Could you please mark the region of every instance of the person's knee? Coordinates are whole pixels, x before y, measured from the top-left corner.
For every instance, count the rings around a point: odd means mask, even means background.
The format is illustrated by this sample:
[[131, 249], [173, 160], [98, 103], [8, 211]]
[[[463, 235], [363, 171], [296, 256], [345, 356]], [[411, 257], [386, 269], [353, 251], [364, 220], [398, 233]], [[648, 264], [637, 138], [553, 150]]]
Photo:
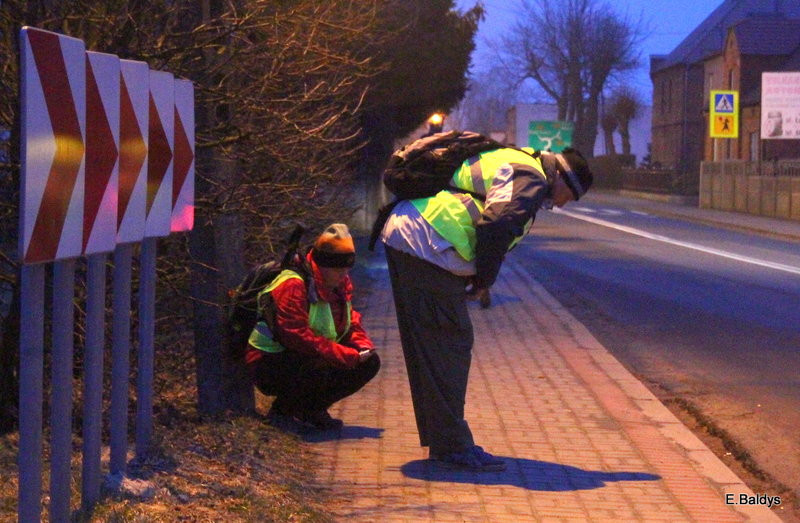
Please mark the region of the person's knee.
[[365, 382], [370, 380], [376, 375], [380, 368], [381, 364], [380, 358], [377, 353], [373, 353], [368, 359], [358, 365], [360, 366], [365, 380]]

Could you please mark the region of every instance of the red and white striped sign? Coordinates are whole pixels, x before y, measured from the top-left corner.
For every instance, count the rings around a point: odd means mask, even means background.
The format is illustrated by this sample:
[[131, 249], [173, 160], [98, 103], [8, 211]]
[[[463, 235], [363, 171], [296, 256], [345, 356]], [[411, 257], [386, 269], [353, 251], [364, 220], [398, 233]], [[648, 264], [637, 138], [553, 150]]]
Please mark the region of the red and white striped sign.
[[145, 237], [167, 236], [170, 232], [172, 210], [174, 119], [174, 82], [172, 73], [151, 70], [149, 74], [150, 79], [148, 156], [147, 169], [147, 188]]
[[120, 60], [121, 72], [120, 79], [120, 147], [119, 170], [119, 192], [117, 226], [117, 243], [139, 242], [144, 238], [146, 213], [149, 112], [149, 69], [147, 63], [130, 60]]
[[37, 263], [80, 256], [83, 241], [85, 118], [85, 46], [81, 40], [25, 26], [20, 33], [21, 57], [21, 85], [22, 165], [20, 219], [20, 256], [24, 264]]
[[120, 97], [120, 59], [115, 55], [86, 51], [86, 167], [84, 207], [83, 253], [88, 254], [114, 251], [117, 233], [118, 170], [120, 119], [119, 115]]
[[193, 226], [194, 214], [194, 163], [195, 151], [194, 114], [194, 90], [191, 81], [177, 78], [174, 82], [175, 103], [174, 118], [174, 151], [171, 231], [174, 232], [191, 230]]

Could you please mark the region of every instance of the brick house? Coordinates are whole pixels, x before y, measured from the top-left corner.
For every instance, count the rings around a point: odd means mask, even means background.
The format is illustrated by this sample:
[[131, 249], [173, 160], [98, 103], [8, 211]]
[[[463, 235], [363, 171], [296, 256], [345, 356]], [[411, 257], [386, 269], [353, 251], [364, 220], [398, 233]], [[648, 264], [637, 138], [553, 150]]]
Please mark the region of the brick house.
[[706, 132], [703, 159], [709, 161], [736, 159], [752, 161], [800, 157], [800, 140], [760, 140], [761, 114], [760, 108], [761, 94], [761, 73], [767, 71], [797, 71], [800, 64], [800, 19], [752, 18], [741, 21], [729, 28], [722, 51], [706, 58], [704, 62], [705, 78], [704, 99], [706, 130], [708, 124], [709, 90], [728, 89], [740, 92], [740, 135], [738, 139], [711, 139]]
[[[760, 146], [756, 145], [760, 114], [760, 75], [762, 71], [798, 70], [800, 64], [797, 22], [800, 18], [800, 2], [796, 0], [725, 0], [668, 55], [651, 55], [650, 60], [650, 75], [653, 82], [652, 127], [652, 161], [681, 172], [698, 172], [702, 159], [749, 158], [753, 152], [760, 158], [800, 157], [797, 140], [761, 142]], [[709, 89], [732, 89], [740, 91], [740, 139], [712, 140], [708, 136], [708, 93]]]

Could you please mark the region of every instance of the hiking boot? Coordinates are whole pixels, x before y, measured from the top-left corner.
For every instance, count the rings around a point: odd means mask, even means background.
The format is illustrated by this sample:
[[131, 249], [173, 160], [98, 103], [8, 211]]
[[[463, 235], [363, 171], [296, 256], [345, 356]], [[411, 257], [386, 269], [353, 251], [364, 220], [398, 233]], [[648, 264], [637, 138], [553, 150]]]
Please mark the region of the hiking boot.
[[308, 411], [299, 414], [298, 417], [302, 422], [309, 425], [318, 430], [337, 430], [343, 428], [343, 421], [332, 417], [325, 408], [320, 410]]
[[494, 472], [506, 470], [506, 465], [505, 461], [486, 452], [480, 446], [474, 445], [463, 450], [440, 455], [431, 453], [430, 459], [440, 466], [447, 469], [454, 470], [461, 470], [477, 472]]
[[268, 412], [267, 411], [266, 418], [267, 422], [272, 426], [281, 430], [289, 432], [296, 432], [300, 424], [291, 413], [287, 412], [273, 404]]

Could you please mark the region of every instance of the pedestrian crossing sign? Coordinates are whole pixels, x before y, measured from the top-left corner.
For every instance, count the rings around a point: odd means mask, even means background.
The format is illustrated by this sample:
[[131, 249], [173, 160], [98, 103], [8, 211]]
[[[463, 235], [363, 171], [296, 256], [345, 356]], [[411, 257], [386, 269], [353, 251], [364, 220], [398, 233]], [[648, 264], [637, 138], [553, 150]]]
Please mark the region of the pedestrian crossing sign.
[[710, 104], [709, 119], [710, 137], [715, 138], [738, 138], [738, 91], [725, 91], [715, 90], [710, 92]]
[[734, 113], [733, 102], [733, 95], [729, 93], [715, 93], [715, 104], [716, 112], [721, 113]]

